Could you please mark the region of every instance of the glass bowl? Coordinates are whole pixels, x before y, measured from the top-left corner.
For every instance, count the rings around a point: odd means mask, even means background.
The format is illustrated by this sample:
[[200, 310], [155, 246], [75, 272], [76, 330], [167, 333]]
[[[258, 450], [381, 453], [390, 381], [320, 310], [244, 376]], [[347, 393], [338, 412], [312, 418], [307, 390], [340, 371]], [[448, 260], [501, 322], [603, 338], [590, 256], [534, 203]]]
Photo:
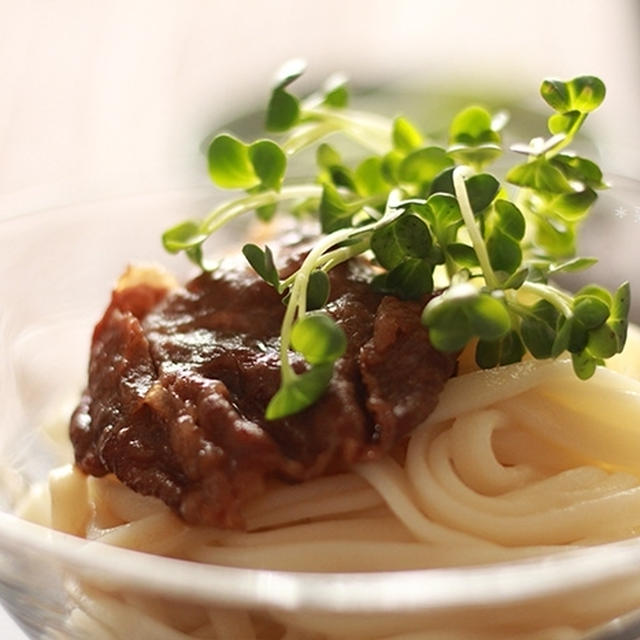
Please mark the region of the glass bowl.
[[[72, 629], [68, 622], [78, 598], [89, 598], [96, 589], [106, 598], [125, 592], [135, 598], [152, 597], [161, 608], [188, 612], [196, 605], [209, 607], [219, 622], [237, 611], [248, 611], [269, 620], [290, 623], [306, 634], [295, 638], [319, 638], [318, 629], [331, 629], [338, 638], [490, 638], [493, 630], [509, 630], [530, 623], [542, 630], [526, 638], [636, 638], [640, 632], [640, 577], [640, 538], [516, 562], [479, 567], [354, 574], [316, 574], [206, 566], [90, 542], [18, 519], [11, 510], [27, 488], [45, 480], [50, 469], [58, 463], [60, 453], [43, 434], [40, 427], [62, 416], [77, 398], [83, 384], [92, 327], [104, 309], [111, 285], [130, 261], [156, 261], [185, 278], [191, 268], [183, 258], [166, 255], [158, 240], [162, 230], [189, 215], [203, 215], [212, 203], [210, 188], [114, 198], [19, 216], [1, 221], [0, 286], [0, 504], [0, 595], [5, 607], [31, 638], [131, 637], [137, 619], [125, 611], [114, 626], [88, 632], [79, 620]], [[603, 199], [593, 227], [600, 233], [603, 219], [610, 233], [628, 237], [630, 228], [640, 239], [640, 220], [635, 227], [633, 206], [640, 205], [638, 183], [625, 182], [628, 217], [621, 216], [615, 189]], [[570, 628], [575, 613], [589, 610], [595, 627], [585, 635]], [[216, 240], [223, 251], [237, 240], [244, 222]], [[227, 637], [244, 638], [240, 628]], [[634, 280], [638, 281], [638, 267], [632, 263]]]

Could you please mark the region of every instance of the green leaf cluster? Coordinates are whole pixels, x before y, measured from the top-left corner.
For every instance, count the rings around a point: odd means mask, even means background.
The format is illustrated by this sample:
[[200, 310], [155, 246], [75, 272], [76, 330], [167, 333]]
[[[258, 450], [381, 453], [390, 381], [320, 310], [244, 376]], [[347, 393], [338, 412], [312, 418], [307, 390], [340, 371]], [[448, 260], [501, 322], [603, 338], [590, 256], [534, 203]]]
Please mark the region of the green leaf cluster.
[[466, 164], [479, 170], [486, 165], [494, 161], [502, 154], [501, 137], [494, 124], [491, 114], [484, 108], [478, 105], [471, 105], [460, 112], [453, 118], [450, 128], [448, 153], [455, 159], [458, 164]]
[[[292, 61], [276, 75], [267, 104], [265, 125], [274, 136], [247, 143], [226, 132], [214, 137], [207, 153], [210, 178], [221, 188], [244, 190], [243, 194], [219, 205], [203, 221], [182, 221], [163, 235], [164, 246], [172, 253], [182, 252], [205, 269], [202, 245], [211, 234], [234, 218], [254, 210], [265, 221], [285, 202], [291, 215], [315, 217], [320, 235], [298, 270], [282, 279], [270, 248], [247, 244], [242, 251], [256, 273], [280, 294], [286, 308], [281, 330], [281, 386], [266, 410], [268, 419], [280, 419], [311, 406], [328, 389], [335, 364], [346, 348], [346, 335], [325, 310], [331, 296], [329, 270], [360, 254], [372, 262], [376, 271], [370, 285], [380, 292], [423, 303], [422, 320], [436, 349], [455, 353], [474, 343], [477, 364], [486, 368], [517, 362], [527, 354], [540, 360], [570, 354], [577, 376], [587, 379], [601, 363], [625, 347], [630, 294], [628, 282], [612, 293], [593, 284], [572, 295], [553, 286], [554, 275], [587, 269], [596, 259], [575, 256], [576, 231], [606, 183], [595, 161], [572, 152], [569, 147], [588, 116], [601, 104], [605, 94], [604, 83], [590, 75], [564, 81], [553, 79], [542, 82], [540, 94], [553, 112], [548, 119], [548, 134], [510, 148], [526, 157], [498, 175], [489, 167], [503, 152], [501, 130], [506, 118], [474, 104], [453, 115], [445, 141], [427, 137], [416, 123], [401, 115], [391, 118], [353, 110], [345, 77], [332, 75], [317, 92], [301, 98], [292, 89], [306, 68], [302, 61]], [[289, 177], [290, 165], [301, 150], [315, 149], [316, 172], [306, 183]], [[344, 158], [338, 133], [363, 149], [360, 156]]]
[[587, 115], [599, 107], [605, 96], [605, 86], [601, 80], [593, 76], [580, 76], [568, 81], [549, 79], [542, 83], [540, 92], [543, 99], [555, 112], [548, 118], [548, 128], [552, 136], [547, 139], [540, 138], [533, 140], [527, 145], [515, 145], [512, 150], [529, 155], [527, 162], [513, 167], [506, 173], [506, 180], [524, 189], [520, 199], [521, 205], [529, 210], [536, 244], [550, 259], [568, 258], [576, 254], [576, 234], [579, 224], [587, 214], [597, 197], [596, 190], [606, 188], [601, 171], [593, 161], [563, 151], [572, 141], [586, 119]]
[[213, 139], [208, 150], [208, 162], [210, 176], [215, 183], [224, 188], [237, 189], [250, 189], [258, 187], [265, 189], [279, 189], [285, 174], [287, 161], [285, 155], [279, 146], [273, 141], [266, 139], [259, 140], [248, 145], [228, 134], [220, 134]]
[[375, 277], [372, 284], [377, 290], [405, 299], [416, 299], [433, 292], [433, 272], [436, 265], [442, 262], [441, 254], [434, 246], [433, 239], [428, 224], [409, 209], [387, 224], [376, 229], [371, 236], [370, 247], [377, 261], [387, 271]]
[[543, 81], [540, 91], [542, 97], [553, 110], [564, 115], [571, 113], [588, 113], [599, 107], [604, 99], [606, 91], [604, 83], [598, 77], [586, 75], [588, 76], [580, 76], [568, 81], [564, 81], [556, 79], [547, 79]]
[[346, 336], [329, 315], [315, 310], [320, 309], [326, 304], [330, 294], [330, 282], [326, 272], [321, 269], [315, 269], [308, 273], [306, 280], [306, 287], [303, 291], [304, 303], [300, 299], [300, 292], [296, 288], [294, 279], [281, 279], [275, 264], [271, 249], [267, 246], [263, 249], [254, 244], [245, 244], [242, 250], [243, 254], [256, 273], [267, 283], [283, 295], [283, 302], [288, 305], [294, 300], [298, 300], [298, 307], [309, 311], [300, 313], [297, 321], [290, 326], [289, 346], [305, 359], [308, 367], [301, 373], [295, 373], [290, 366], [283, 367], [283, 379], [281, 387], [271, 400], [266, 411], [267, 419], [274, 420], [301, 411], [314, 403], [325, 391], [331, 380], [334, 362], [342, 355], [346, 347]]
[[304, 73], [307, 64], [299, 58], [288, 62], [278, 72], [268, 105], [265, 125], [268, 130], [278, 132], [288, 130], [297, 123], [300, 115], [300, 107], [298, 99], [287, 90], [288, 86]]
[[468, 282], [461, 282], [453, 285], [440, 296], [434, 298], [426, 305], [422, 317], [424, 324], [429, 327], [431, 341], [435, 347], [442, 351], [449, 352], [459, 351], [471, 340], [476, 337], [485, 341], [495, 341], [504, 337], [511, 330], [511, 318], [500, 292], [490, 292], [486, 290], [479, 290]]

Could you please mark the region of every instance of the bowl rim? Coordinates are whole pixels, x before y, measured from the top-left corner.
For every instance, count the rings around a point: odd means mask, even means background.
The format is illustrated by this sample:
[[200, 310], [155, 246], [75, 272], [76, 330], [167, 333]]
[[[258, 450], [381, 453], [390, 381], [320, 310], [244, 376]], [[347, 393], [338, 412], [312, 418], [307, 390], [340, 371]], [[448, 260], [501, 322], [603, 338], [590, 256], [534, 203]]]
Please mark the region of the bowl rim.
[[[96, 580], [97, 575], [103, 584], [123, 585], [160, 595], [202, 602], [215, 601], [222, 605], [277, 609], [284, 611], [309, 611], [347, 613], [421, 612], [468, 607], [485, 607], [511, 605], [581, 590], [607, 582], [640, 576], [640, 537], [582, 548], [568, 549], [530, 558], [481, 566], [358, 573], [314, 573], [241, 568], [210, 565], [153, 555], [83, 539], [26, 521], [9, 512], [0, 511], [0, 554], [11, 553], [17, 558], [31, 554], [48, 559], [76, 575]], [[207, 195], [213, 203], [220, 196], [209, 187], [191, 186], [183, 188], [160, 189], [142, 193], [113, 194], [90, 201], [88, 207], [117, 203], [121, 206], [134, 201], [147, 207], [149, 201], [171, 194], [177, 197]], [[71, 202], [65, 205], [39, 208], [30, 212], [0, 217], [0, 229], [29, 222], [33, 219], [62, 213], [69, 214], [86, 207], [87, 203]], [[639, 181], [629, 177], [630, 184], [639, 185]]]
[[202, 602], [215, 602], [220, 605], [274, 610], [343, 613], [416, 613], [468, 607], [515, 606], [529, 601], [552, 597], [640, 575], [640, 537], [582, 548], [559, 551], [551, 554], [489, 565], [380, 572], [321, 573], [242, 568], [211, 565], [160, 556], [84, 539], [29, 522], [7, 512], [0, 512], [0, 551], [21, 555], [35, 554], [55, 562], [78, 577], [90, 578], [107, 587], [125, 586], [163, 596]]

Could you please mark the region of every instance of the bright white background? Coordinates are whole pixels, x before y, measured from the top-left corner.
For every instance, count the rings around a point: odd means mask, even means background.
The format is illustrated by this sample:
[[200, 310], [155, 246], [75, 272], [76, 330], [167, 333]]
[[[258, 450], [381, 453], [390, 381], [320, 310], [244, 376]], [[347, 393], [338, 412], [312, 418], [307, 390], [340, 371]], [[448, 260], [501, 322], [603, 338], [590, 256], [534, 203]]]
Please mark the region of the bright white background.
[[[605, 106], [590, 122], [604, 139], [603, 154], [609, 171], [639, 177], [640, 169], [640, 3], [636, 0], [435, 1], [387, 0], [244, 0], [0, 0], [0, 217], [114, 193], [144, 191], [202, 184], [207, 180], [197, 145], [240, 106], [259, 104], [267, 94], [273, 70], [289, 57], [306, 57], [317, 76], [340, 69], [363, 84], [383, 82], [392, 77], [415, 78], [415, 83], [465, 83], [480, 90], [487, 83], [534, 91], [544, 76], [568, 77], [586, 72], [602, 76], [609, 90]], [[10, 640], [21, 637], [8, 621], [0, 619], [0, 637]]]
[[0, 0], [0, 216], [115, 190], [135, 191], [188, 185], [204, 179], [204, 166], [197, 152], [198, 144], [239, 105], [263, 104], [274, 69], [289, 57], [304, 56], [317, 76], [340, 68], [362, 83], [383, 81], [392, 76], [415, 78], [416, 83], [451, 81], [480, 86], [485, 82], [535, 92], [543, 76], [567, 77], [583, 73], [601, 74], [609, 89], [606, 107], [590, 120], [590, 127], [604, 130], [606, 140], [618, 148], [609, 169], [625, 173], [639, 168], [640, 109], [640, 3], [636, 0], [436, 1], [403, 0], [271, 0], [267, 2], [202, 0]]

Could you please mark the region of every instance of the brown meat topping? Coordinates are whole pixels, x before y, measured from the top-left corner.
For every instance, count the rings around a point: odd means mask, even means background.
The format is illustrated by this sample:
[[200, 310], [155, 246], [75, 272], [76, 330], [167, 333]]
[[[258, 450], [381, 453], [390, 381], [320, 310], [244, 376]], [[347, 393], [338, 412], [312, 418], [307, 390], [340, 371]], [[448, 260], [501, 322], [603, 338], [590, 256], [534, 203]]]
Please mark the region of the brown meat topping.
[[[367, 269], [354, 261], [331, 271], [331, 297], [327, 310], [349, 338], [346, 353], [338, 361], [328, 390], [319, 402], [297, 415], [269, 422], [264, 419], [265, 406], [279, 387], [279, 333], [285, 307], [276, 292], [248, 269], [229, 269], [199, 276], [183, 288], [169, 291], [158, 284], [136, 283], [113, 294], [111, 303], [94, 331], [87, 389], [71, 420], [70, 431], [77, 464], [87, 473], [99, 476], [112, 472], [135, 491], [160, 498], [188, 522], [242, 528], [242, 503], [263, 491], [266, 479], [275, 478], [297, 481], [342, 470], [354, 462], [379, 458], [432, 411], [444, 383], [455, 371], [455, 358], [438, 352], [429, 344], [428, 333], [420, 324], [420, 305], [377, 294], [367, 285]], [[292, 354], [294, 368], [301, 371], [305, 364]]]

